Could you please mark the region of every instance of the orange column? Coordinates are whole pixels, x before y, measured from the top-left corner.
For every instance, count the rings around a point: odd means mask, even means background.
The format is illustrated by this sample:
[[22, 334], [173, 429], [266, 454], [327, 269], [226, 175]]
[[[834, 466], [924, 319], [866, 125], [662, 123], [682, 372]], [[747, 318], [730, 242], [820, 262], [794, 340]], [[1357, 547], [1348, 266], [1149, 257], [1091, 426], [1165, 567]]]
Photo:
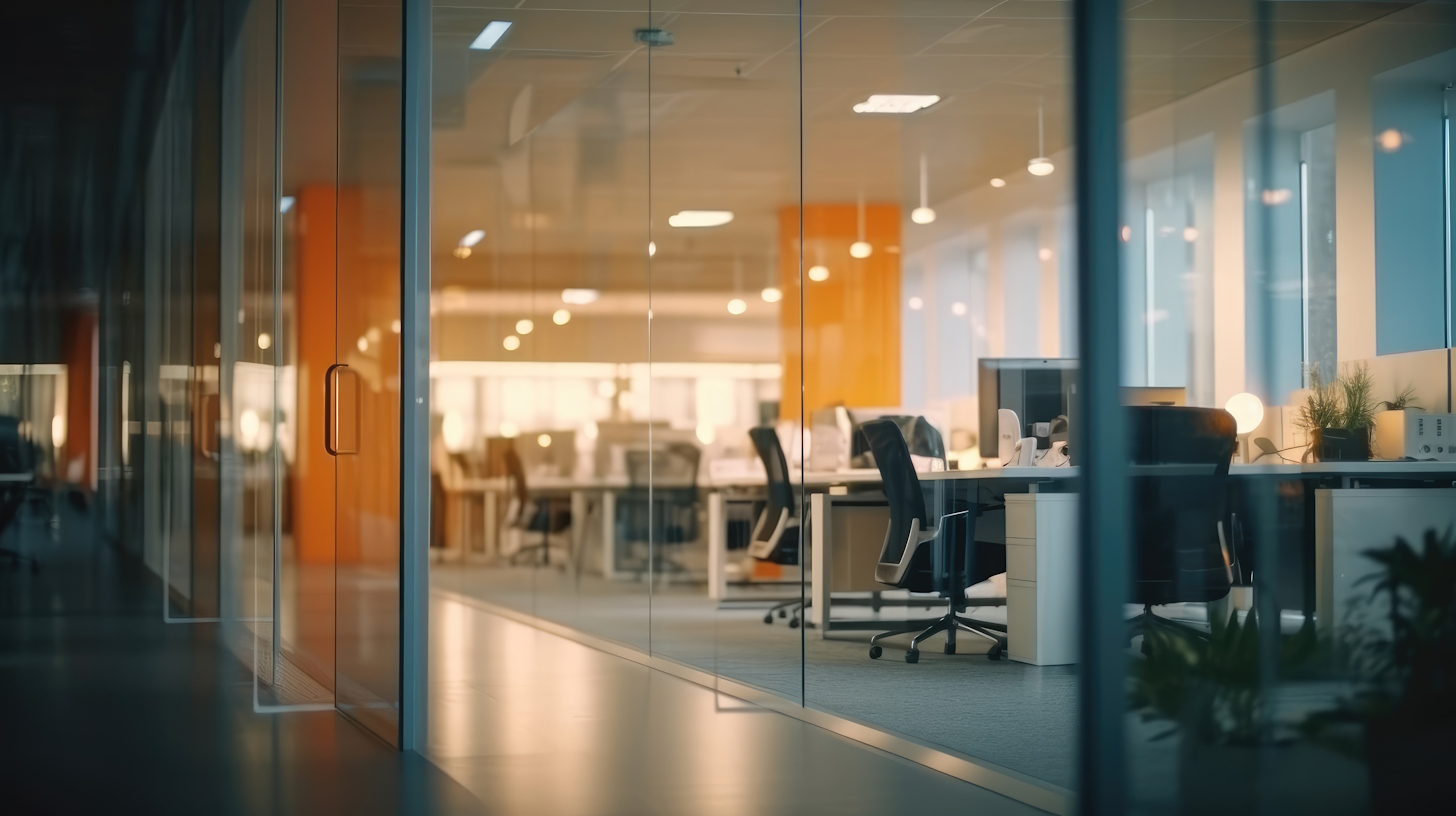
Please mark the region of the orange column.
[[[779, 248], [783, 299], [780, 315], [784, 369], [781, 417], [798, 420], [800, 413], [800, 364], [802, 368], [805, 420], [813, 410], [840, 404], [850, 407], [897, 406], [900, 401], [900, 306], [901, 286], [899, 205], [866, 204], [863, 236], [859, 231], [858, 207], [854, 204], [805, 204], [802, 209], [803, 254], [802, 347], [800, 340], [800, 207], [780, 209]], [[854, 258], [850, 246], [861, 238], [872, 247], [868, 258]], [[817, 266], [825, 267], [829, 276], [820, 282], [811, 279], [810, 270]]]
[[335, 462], [322, 447], [325, 424], [324, 374], [335, 359], [336, 194], [331, 184], [304, 187], [295, 198], [298, 215], [294, 324], [296, 328], [297, 414], [295, 463], [291, 473], [293, 532], [300, 561], [307, 563], [333, 563], [335, 542]]

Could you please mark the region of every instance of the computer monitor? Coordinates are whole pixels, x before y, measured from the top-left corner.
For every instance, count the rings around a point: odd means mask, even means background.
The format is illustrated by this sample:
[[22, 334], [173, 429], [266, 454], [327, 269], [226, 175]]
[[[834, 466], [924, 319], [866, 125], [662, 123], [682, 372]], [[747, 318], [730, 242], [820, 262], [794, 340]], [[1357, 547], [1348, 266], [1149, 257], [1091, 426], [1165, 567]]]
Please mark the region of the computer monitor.
[[[1051, 423], [1060, 416], [1071, 417], [1071, 403], [1077, 377], [1078, 360], [1050, 358], [983, 358], [979, 361], [978, 380], [980, 454], [984, 459], [998, 458], [998, 410], [1005, 408], [1015, 412], [1022, 426], [1022, 435], [1030, 435], [1026, 429], [1039, 422]], [[1051, 437], [1040, 437], [1038, 447], [1050, 447]]]
[[1186, 387], [1122, 387], [1122, 404], [1126, 406], [1186, 406]]

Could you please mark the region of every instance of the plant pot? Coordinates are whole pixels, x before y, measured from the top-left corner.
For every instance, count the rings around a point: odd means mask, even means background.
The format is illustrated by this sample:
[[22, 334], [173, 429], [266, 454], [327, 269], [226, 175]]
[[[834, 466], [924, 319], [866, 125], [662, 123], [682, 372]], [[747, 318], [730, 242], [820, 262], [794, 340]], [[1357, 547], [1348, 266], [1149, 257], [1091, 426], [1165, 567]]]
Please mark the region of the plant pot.
[[1373, 811], [1378, 816], [1414, 816], [1418, 814], [1447, 812], [1456, 794], [1456, 779], [1451, 772], [1450, 750], [1456, 739], [1456, 722], [1424, 719], [1408, 716], [1389, 715], [1373, 718], [1366, 723], [1365, 743]]
[[1370, 459], [1370, 434], [1368, 426], [1355, 429], [1335, 428], [1318, 428], [1312, 433], [1311, 446], [1317, 461], [1366, 461]]

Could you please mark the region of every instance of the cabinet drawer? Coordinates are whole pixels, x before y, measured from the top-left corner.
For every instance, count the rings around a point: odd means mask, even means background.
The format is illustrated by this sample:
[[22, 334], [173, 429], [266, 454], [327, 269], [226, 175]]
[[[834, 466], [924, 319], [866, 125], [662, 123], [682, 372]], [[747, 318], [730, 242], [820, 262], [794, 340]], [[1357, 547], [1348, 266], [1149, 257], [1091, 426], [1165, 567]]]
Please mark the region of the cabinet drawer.
[[1008, 537], [1035, 539], [1036, 535], [1036, 502], [1023, 499], [1015, 500], [1011, 496], [1007, 496], [1007, 500], [1005, 505], [1006, 533]]
[[1037, 591], [1035, 587], [1008, 583], [1007, 598], [1008, 654], [1013, 659], [1023, 662], [1037, 663], [1037, 648]]
[[1036, 548], [1033, 543], [1024, 544], [1008, 540], [1006, 548], [1007, 566], [1007, 579], [1034, 583], [1036, 579]]

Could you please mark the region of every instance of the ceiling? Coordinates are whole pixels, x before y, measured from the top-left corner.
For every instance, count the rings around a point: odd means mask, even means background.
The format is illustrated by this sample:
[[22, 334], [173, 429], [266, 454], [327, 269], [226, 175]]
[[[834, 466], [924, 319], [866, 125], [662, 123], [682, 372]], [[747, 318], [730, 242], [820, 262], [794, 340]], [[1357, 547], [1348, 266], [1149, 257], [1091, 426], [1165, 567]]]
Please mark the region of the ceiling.
[[[1071, 0], [805, 0], [800, 20], [797, 0], [688, 0], [647, 3], [547, 0], [501, 3], [452, 1], [435, 6], [435, 274], [440, 283], [504, 289], [565, 287], [644, 288], [692, 289], [757, 288], [773, 268], [779, 208], [805, 202], [884, 201], [916, 206], [920, 155], [926, 156], [931, 205], [1024, 167], [1038, 152], [1038, 109], [1044, 110], [1045, 156], [1068, 145]], [[1259, 54], [1249, 0], [1126, 0], [1126, 112], [1134, 116], [1256, 67]], [[1290, 1], [1272, 3], [1270, 51], [1276, 59], [1411, 4], [1403, 2]], [[850, 110], [869, 93], [938, 93], [944, 101], [910, 116], [866, 116]], [[737, 215], [732, 225], [706, 230], [671, 230], [665, 219], [683, 208], [730, 209]], [[513, 22], [506, 38], [491, 52], [470, 51], [467, 44], [492, 19]], [[648, 23], [673, 33], [674, 45], [647, 50], [633, 39]], [[479, 227], [489, 235], [466, 261], [448, 255], [461, 235]], [[651, 239], [659, 249], [649, 271], [645, 249]], [[1065, 173], [1044, 181], [1065, 185]]]

